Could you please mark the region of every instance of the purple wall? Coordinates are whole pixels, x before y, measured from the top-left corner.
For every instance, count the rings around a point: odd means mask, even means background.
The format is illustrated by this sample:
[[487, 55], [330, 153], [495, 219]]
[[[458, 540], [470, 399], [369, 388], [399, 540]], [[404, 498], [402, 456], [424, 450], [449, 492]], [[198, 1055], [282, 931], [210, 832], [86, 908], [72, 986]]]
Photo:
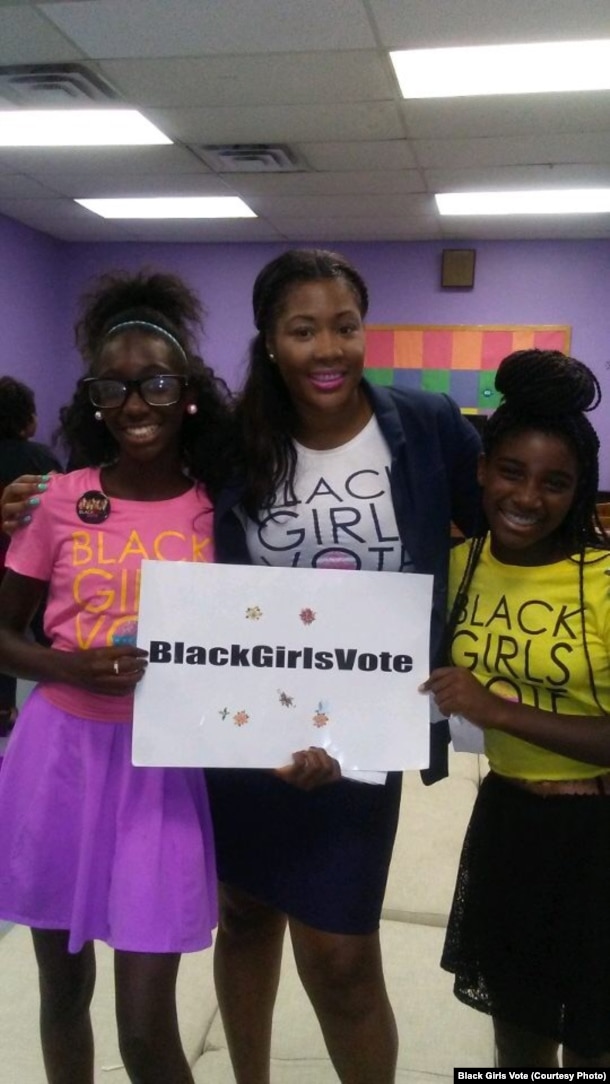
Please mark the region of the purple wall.
[[[442, 243], [343, 243], [336, 246], [358, 266], [367, 281], [371, 295], [370, 323], [496, 324], [513, 323], [567, 324], [572, 327], [572, 352], [592, 366], [601, 383], [606, 405], [592, 417], [602, 440], [601, 487], [610, 490], [610, 310], [610, 241], [525, 242], [478, 242], [474, 290], [442, 290], [439, 284]], [[10, 229], [0, 217], [0, 235], [5, 265], [14, 265], [22, 233], [32, 246], [30, 259], [19, 261], [19, 278], [10, 288], [16, 300], [5, 304], [5, 286], [0, 284], [0, 310], [8, 323], [18, 318], [12, 334], [16, 343], [25, 334], [54, 342], [57, 351], [51, 407], [69, 395], [78, 363], [72, 348], [72, 326], [77, 298], [89, 277], [106, 270], [147, 266], [175, 271], [196, 287], [208, 309], [207, 332], [201, 345], [204, 356], [234, 387], [240, 383], [249, 339], [254, 331], [250, 313], [250, 293], [256, 272], [285, 246], [267, 244], [80, 244], [55, 242], [11, 223], [16, 239], [11, 241]], [[33, 367], [23, 348], [23, 377], [42, 388], [48, 370]], [[31, 313], [32, 299], [42, 320], [25, 321], [25, 312]]]
[[61, 243], [0, 215], [0, 256], [2, 267], [0, 282], [0, 326], [2, 330], [0, 373], [11, 375], [30, 385], [35, 390], [39, 420], [38, 438], [47, 442], [57, 421], [58, 410], [65, 397], [65, 386], [73, 379], [71, 362], [65, 367], [59, 346], [61, 319], [65, 304], [62, 277], [64, 247]]

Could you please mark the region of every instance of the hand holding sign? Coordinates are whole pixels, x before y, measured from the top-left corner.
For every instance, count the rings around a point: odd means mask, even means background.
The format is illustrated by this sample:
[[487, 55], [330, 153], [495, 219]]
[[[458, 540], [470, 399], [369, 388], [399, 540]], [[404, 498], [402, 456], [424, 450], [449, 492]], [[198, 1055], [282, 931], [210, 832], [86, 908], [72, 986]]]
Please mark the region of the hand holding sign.
[[[321, 749], [346, 770], [384, 770], [426, 766], [428, 753], [428, 703], [417, 690], [429, 671], [428, 657], [432, 578], [424, 575], [281, 568], [144, 561], [137, 642], [150, 653], [146, 679], [137, 691], [134, 732], [134, 762], [139, 764], [286, 768], [296, 750]], [[286, 771], [292, 777], [312, 778], [302, 759]]]

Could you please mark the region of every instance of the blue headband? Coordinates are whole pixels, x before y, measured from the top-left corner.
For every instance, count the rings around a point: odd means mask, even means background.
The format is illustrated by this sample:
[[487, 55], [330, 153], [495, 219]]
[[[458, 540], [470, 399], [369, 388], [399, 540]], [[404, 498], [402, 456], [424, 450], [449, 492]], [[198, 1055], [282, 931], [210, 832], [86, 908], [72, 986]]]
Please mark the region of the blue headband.
[[104, 338], [106, 338], [122, 330], [132, 327], [139, 327], [146, 328], [162, 336], [172, 343], [179, 352], [188, 366], [188, 359], [185, 350], [177, 339], [169, 332], [162, 327], [151, 322], [143, 320], [129, 320], [115, 325], [109, 329]]

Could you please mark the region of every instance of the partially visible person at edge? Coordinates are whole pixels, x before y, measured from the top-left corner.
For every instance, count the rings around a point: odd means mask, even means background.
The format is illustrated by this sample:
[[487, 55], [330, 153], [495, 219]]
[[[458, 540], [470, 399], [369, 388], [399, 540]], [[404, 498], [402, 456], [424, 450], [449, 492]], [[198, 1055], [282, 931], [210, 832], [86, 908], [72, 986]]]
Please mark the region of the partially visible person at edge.
[[436, 669], [426, 684], [444, 713], [457, 713], [483, 729], [490, 770], [481, 787], [464, 844], [441, 966], [455, 974], [456, 997], [493, 1018], [499, 1067], [558, 1067], [559, 1046], [563, 1046], [563, 1067], [610, 1067], [610, 746], [610, 541], [596, 515], [599, 439], [584, 413], [600, 403], [599, 383], [586, 365], [558, 353], [532, 350], [510, 355], [499, 367], [496, 384], [504, 399], [485, 427], [479, 473], [486, 524], [481, 532], [452, 552], [450, 638], [452, 667]]
[[[475, 470], [481, 441], [448, 396], [371, 386], [363, 377], [368, 290], [360, 274], [341, 255], [321, 250], [292, 250], [271, 261], [258, 275], [252, 292], [256, 333], [236, 418], [242, 477], [220, 495], [216, 504], [215, 537], [217, 559], [229, 563], [253, 563], [431, 573], [435, 578], [431, 660], [439, 662], [444, 622], [451, 521], [468, 534], [474, 530], [479, 501]], [[279, 772], [220, 770], [206, 771], [214, 822], [220, 883], [220, 921], [214, 957], [217, 992], [237, 1084], [269, 1084], [272, 1016], [279, 978], [284, 933], [288, 925], [301, 980], [317, 1014], [332, 1062], [343, 1084], [390, 1084], [396, 1073], [397, 1031], [384, 980], [379, 941], [379, 919], [399, 812], [401, 776], [391, 772], [383, 786], [339, 779], [338, 765], [321, 749], [296, 752], [291, 766]], [[447, 737], [442, 723], [431, 729], [431, 767], [424, 775], [428, 783], [446, 774]], [[13, 486], [3, 508], [9, 524], [15, 526], [31, 487]]]
[[[174, 275], [104, 276], [84, 298], [76, 336], [86, 367], [70, 405], [60, 412], [66, 448], [93, 466], [53, 477], [29, 529], [12, 539], [0, 595], [0, 663], [13, 674], [39, 683], [23, 707], [10, 740], [0, 778], [0, 918], [31, 926], [40, 981], [42, 1050], [50, 1084], [93, 1084], [93, 1040], [89, 1008], [95, 985], [94, 939], [103, 940], [115, 949], [116, 1010], [120, 1051], [129, 1079], [140, 1084], [192, 1084], [193, 1078], [181, 1045], [176, 1013], [175, 986], [181, 953], [210, 946], [218, 915], [212, 828], [203, 773], [197, 769], [132, 767], [131, 728], [134, 689], [145, 673], [146, 652], [134, 645], [141, 554], [156, 552], [155, 540], [172, 522], [172, 545], [162, 547], [165, 560], [213, 560], [211, 495], [218, 491], [229, 420], [227, 390], [195, 353], [201, 308], [196, 296]], [[52, 647], [31, 643], [24, 634], [46, 583], [50, 586], [44, 622]]]
[[[30, 473], [43, 474], [50, 471], [61, 471], [61, 464], [48, 447], [33, 440], [37, 426], [35, 395], [31, 388], [9, 375], [0, 377], [0, 495], [6, 485], [21, 475]], [[4, 745], [4, 741], [16, 718], [16, 679], [11, 675], [0, 673], [0, 759]], [[8, 536], [0, 532], [0, 582], [2, 578], [9, 541]], [[42, 638], [41, 610], [33, 622], [33, 632], [37, 639]]]

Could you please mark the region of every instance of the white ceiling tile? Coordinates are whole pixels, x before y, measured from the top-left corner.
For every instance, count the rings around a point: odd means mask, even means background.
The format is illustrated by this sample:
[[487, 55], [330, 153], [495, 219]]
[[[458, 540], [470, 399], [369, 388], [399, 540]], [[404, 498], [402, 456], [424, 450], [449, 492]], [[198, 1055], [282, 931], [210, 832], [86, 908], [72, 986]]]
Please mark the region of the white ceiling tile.
[[70, 38], [91, 56], [99, 58], [185, 56], [220, 53], [299, 51], [372, 48], [377, 43], [361, 0], [266, 0], [169, 0], [63, 0], [63, 2], [41, 4], [40, 9]]
[[40, 181], [22, 174], [10, 174], [2, 173], [0, 176], [0, 198], [13, 197], [28, 199], [33, 198], [52, 198], [55, 194], [47, 188]]
[[105, 221], [91, 214], [70, 200], [58, 199], [41, 200], [37, 199], [12, 199], [0, 198], [0, 214], [5, 214], [33, 228], [59, 239], [84, 241], [119, 240], [129, 240], [130, 236], [121, 223]]
[[311, 172], [229, 175], [223, 175], [223, 179], [237, 192], [246, 198], [252, 196], [342, 196], [358, 194], [373, 195], [417, 192], [423, 189], [422, 174], [415, 170], [404, 170], [382, 171], [361, 171]]
[[492, 167], [432, 169], [424, 171], [428, 190], [434, 192], [485, 190], [508, 190], [522, 188], [587, 187], [610, 186], [610, 162], [595, 165], [565, 164], [548, 166], [538, 165]]
[[445, 239], [454, 241], [499, 240], [575, 239], [610, 238], [610, 216], [605, 215], [589, 216], [574, 215], [572, 216], [561, 216], [559, 221], [555, 220], [555, 216], [546, 216], [500, 217], [492, 216], [480, 219], [443, 219], [441, 228]]
[[476, 98], [434, 99], [401, 102], [401, 107], [407, 131], [411, 138], [447, 138], [463, 136], [480, 136], [509, 137], [519, 134], [607, 130], [610, 122], [610, 91], [590, 92], [518, 95]]
[[553, 135], [529, 136], [506, 139], [495, 138], [428, 140], [417, 141], [414, 145], [415, 153], [421, 167], [460, 168], [485, 168], [490, 166], [513, 165], [538, 165], [610, 160], [610, 132], [605, 132], [597, 138], [587, 134], [570, 134], [562, 137]]
[[606, 0], [551, 0], [511, 0], [510, 4], [503, 0], [389, 0], [369, 0], [369, 8], [381, 40], [388, 48], [404, 48], [511, 42], [582, 39], [589, 37], [604, 37], [610, 35], [610, 14]]
[[0, 148], [0, 171], [9, 171], [31, 173], [50, 181], [55, 177], [62, 178], [71, 174], [95, 179], [99, 175], [113, 175], [118, 184], [124, 176], [169, 175], [180, 173], [199, 173], [207, 175], [210, 171], [200, 159], [188, 149], [175, 146], [120, 148], [105, 147], [83, 148]]
[[404, 240], [433, 240], [442, 237], [438, 222], [435, 218], [424, 218], [408, 219], [404, 217], [396, 218], [375, 216], [371, 218], [326, 217], [322, 215], [304, 222], [296, 223], [292, 227], [289, 238], [289, 242], [317, 242], [383, 241]]
[[119, 179], [112, 173], [82, 175], [69, 171], [61, 177], [56, 175], [47, 182], [59, 194], [74, 198], [91, 198], [149, 196], [162, 196], [167, 195], [182, 196], [213, 195], [225, 196], [233, 194], [233, 189], [226, 185], [222, 177], [211, 174], [193, 174], [181, 173], [161, 174], [149, 173], [145, 177], [135, 174], [125, 174]]
[[[361, 215], [365, 219], [371, 212], [371, 201], [368, 194], [354, 195], [337, 195], [290, 197], [281, 196], [270, 199], [263, 197], [250, 197], [249, 204], [254, 211], [277, 223], [287, 220], [294, 221], [305, 218], [314, 218], [324, 213], [329, 217], [354, 216]], [[436, 210], [431, 196], [427, 194], [385, 194], [381, 206], [382, 215], [398, 218], [402, 215], [435, 214]]]
[[140, 241], [179, 242], [191, 243], [234, 242], [242, 243], [285, 240], [284, 235], [272, 225], [260, 219], [224, 221], [212, 220], [176, 220], [172, 221], [148, 220], [130, 221], [127, 225], [133, 238]]
[[269, 55], [208, 56], [198, 59], [105, 60], [99, 64], [100, 71], [125, 98], [137, 100], [142, 106], [214, 107], [305, 104], [393, 99], [396, 90], [389, 60], [372, 50], [331, 52], [326, 51]]
[[304, 105], [257, 107], [227, 107], [175, 110], [148, 109], [147, 114], [169, 137], [188, 143], [290, 142], [320, 140], [397, 139], [403, 134], [396, 104], [392, 102], [360, 102], [310, 107]]
[[403, 137], [392, 140], [383, 140], [375, 141], [367, 140], [353, 141], [315, 142], [301, 143], [299, 147], [311, 167], [316, 170], [344, 171], [361, 170], [378, 171], [408, 169], [415, 167], [418, 163], [408, 142]]
[[26, 63], [45, 63], [74, 60], [82, 57], [82, 51], [67, 39], [56, 27], [51, 24], [31, 6], [3, 6], [0, 10], [0, 65], [10, 65]]

